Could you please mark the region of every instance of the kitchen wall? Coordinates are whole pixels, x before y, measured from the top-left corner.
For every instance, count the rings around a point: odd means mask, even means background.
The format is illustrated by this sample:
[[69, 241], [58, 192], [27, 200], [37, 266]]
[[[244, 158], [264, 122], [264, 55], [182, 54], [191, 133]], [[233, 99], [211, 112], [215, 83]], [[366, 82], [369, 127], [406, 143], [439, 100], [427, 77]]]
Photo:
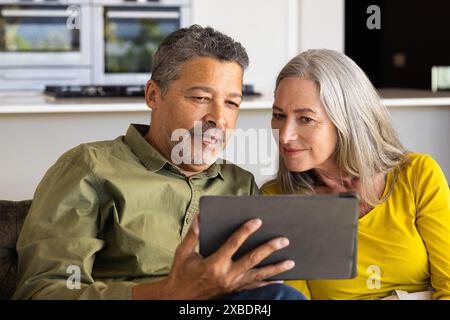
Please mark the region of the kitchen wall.
[[[0, 114], [0, 199], [20, 200], [32, 198], [34, 190], [46, 171], [56, 160], [65, 151], [84, 142], [104, 140], [110, 140], [125, 133], [130, 123], [149, 123], [150, 112], [137, 112], [66, 113], [38, 114]], [[438, 162], [450, 182], [450, 145], [447, 140], [450, 135], [450, 106], [428, 107], [405, 107], [390, 107], [389, 110], [393, 118], [394, 125], [402, 141], [409, 150], [429, 154]], [[236, 143], [228, 146], [226, 155], [228, 159], [237, 163], [254, 174], [259, 185], [268, 180], [276, 172], [277, 156], [277, 151], [271, 139], [272, 144], [266, 149], [270, 152], [260, 151], [245, 141], [245, 147], [239, 147]], [[240, 112], [237, 127], [244, 130], [251, 129], [266, 129], [270, 127], [271, 109], [249, 110], [245, 109]], [[246, 163], [238, 163], [241, 153], [245, 153]], [[249, 154], [256, 155], [258, 163], [254, 163], [253, 158]]]
[[272, 92], [277, 74], [287, 61], [301, 51], [311, 48], [328, 48], [343, 51], [344, 45], [344, 0], [226, 0], [193, 0], [192, 21], [198, 24], [211, 26], [231, 36], [242, 43], [247, 50], [250, 58], [250, 65], [245, 75], [244, 82], [254, 84], [257, 91]]
[[66, 151], [84, 142], [106, 140], [111, 140], [125, 133], [129, 123], [149, 123], [150, 112], [116, 113], [101, 113], [58, 113], [26, 114], [0, 114], [0, 199], [16, 200], [31, 199], [37, 185], [49, 167]]

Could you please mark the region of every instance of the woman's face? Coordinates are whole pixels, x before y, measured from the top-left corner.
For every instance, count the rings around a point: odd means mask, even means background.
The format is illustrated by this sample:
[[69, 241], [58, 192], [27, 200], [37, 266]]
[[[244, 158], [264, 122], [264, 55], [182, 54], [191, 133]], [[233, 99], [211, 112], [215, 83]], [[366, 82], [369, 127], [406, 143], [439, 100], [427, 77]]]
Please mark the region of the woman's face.
[[337, 139], [336, 129], [329, 118], [321, 101], [320, 100], [318, 87], [314, 81], [301, 78], [285, 78], [280, 83], [277, 89], [273, 106], [272, 129], [279, 129], [279, 144], [280, 152], [285, 164], [289, 171], [297, 172], [301, 172], [313, 169], [319, 169], [325, 171], [333, 171], [335, 166], [332, 157], [335, 150]]

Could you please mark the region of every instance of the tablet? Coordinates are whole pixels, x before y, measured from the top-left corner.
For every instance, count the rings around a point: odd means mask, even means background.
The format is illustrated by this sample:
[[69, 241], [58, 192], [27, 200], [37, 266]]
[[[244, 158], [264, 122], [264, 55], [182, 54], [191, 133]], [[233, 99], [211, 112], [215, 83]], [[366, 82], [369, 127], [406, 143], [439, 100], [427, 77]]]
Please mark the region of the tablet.
[[290, 245], [274, 253], [260, 263], [259, 267], [289, 259], [295, 260], [295, 268], [270, 278], [270, 280], [321, 279], [348, 279], [356, 277], [357, 273], [356, 262], [357, 246], [358, 202], [357, 194], [353, 193], [344, 194], [307, 195], [249, 196], [203, 196], [200, 200], [200, 231], [199, 250], [200, 254], [206, 257], [218, 250], [221, 245], [244, 223], [253, 218], [260, 218], [263, 223], [261, 227], [247, 239], [232, 259], [236, 260], [252, 249], [265, 242], [276, 237], [283, 236], [289, 239]]

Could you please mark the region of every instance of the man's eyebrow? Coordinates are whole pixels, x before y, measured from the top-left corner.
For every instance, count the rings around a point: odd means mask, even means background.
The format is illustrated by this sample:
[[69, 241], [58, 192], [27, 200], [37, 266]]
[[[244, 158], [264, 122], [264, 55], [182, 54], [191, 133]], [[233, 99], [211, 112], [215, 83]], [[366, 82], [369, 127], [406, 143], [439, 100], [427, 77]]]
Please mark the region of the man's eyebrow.
[[[294, 113], [312, 113], [316, 114], [317, 112], [312, 109], [308, 108], [298, 108], [293, 110]], [[279, 107], [278, 107], [274, 105], [272, 108], [282, 112], [284, 112], [284, 110]]]
[[[206, 92], [210, 93], [214, 93], [214, 89], [211, 88], [206, 86], [194, 86], [187, 89], [187, 92], [191, 92], [197, 90], [205, 91]], [[237, 98], [243, 99], [241, 98], [243, 97], [242, 93], [232, 93], [228, 94], [228, 97]]]
[[242, 99], [243, 97], [243, 95], [239, 93], [231, 93], [227, 96], [234, 98], [238, 98]]
[[279, 107], [278, 107], [274, 105], [273, 106], [272, 108], [282, 112], [284, 112], [284, 110]]
[[193, 91], [198, 90], [204, 91], [209, 93], [213, 93], [215, 91], [211, 88], [206, 86], [194, 86], [187, 89], [188, 93], [189, 92]]

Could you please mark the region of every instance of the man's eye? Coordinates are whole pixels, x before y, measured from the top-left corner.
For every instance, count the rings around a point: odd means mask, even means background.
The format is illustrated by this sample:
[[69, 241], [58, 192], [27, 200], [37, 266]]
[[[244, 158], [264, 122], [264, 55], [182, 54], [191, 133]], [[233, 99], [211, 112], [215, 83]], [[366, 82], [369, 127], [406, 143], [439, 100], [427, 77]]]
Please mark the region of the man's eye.
[[283, 120], [285, 117], [283, 114], [273, 113], [273, 119], [278, 120]]
[[209, 102], [210, 99], [208, 97], [196, 96], [191, 96], [190, 98], [196, 102], [205, 103]]
[[229, 105], [230, 105], [235, 108], [239, 107], [239, 104], [236, 103], [232, 101], [229, 101], [225, 102]]

